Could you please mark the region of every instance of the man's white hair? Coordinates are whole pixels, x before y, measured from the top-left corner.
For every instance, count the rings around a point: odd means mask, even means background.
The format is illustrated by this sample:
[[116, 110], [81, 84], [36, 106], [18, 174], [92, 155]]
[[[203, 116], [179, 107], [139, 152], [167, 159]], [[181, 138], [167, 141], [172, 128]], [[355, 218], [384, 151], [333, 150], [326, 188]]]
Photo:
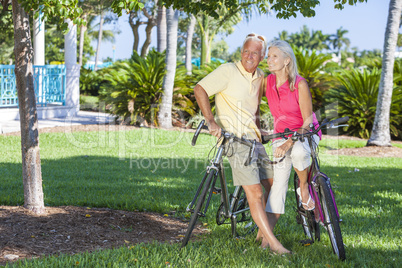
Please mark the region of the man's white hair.
[[264, 59], [266, 53], [267, 45], [266, 37], [255, 33], [249, 33], [244, 40], [242, 47], [241, 52], [243, 52], [244, 46], [246, 42], [250, 40], [253, 41], [261, 42], [262, 45], [261, 54]]

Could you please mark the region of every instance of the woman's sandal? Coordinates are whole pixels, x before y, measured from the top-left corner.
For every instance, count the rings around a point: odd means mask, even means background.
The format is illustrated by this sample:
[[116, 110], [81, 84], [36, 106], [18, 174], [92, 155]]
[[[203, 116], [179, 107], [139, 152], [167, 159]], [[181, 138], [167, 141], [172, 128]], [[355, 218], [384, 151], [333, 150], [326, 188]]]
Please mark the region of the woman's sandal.
[[308, 203], [303, 203], [302, 200], [300, 187], [296, 189], [296, 191], [299, 197], [299, 205], [302, 205], [305, 210], [310, 211], [315, 209], [315, 204], [313, 201], [313, 207], [311, 208], [309, 208], [309, 204], [311, 200], [312, 201], [314, 200], [312, 199], [310, 194], [309, 193], [309, 198], [307, 202]]

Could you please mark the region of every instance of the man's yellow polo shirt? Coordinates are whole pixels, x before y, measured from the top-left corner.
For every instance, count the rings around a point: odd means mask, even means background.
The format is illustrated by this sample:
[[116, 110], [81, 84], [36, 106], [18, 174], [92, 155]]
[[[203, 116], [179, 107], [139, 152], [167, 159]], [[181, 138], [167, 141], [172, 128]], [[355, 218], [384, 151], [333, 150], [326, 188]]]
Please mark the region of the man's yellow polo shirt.
[[262, 70], [257, 69], [254, 75], [246, 71], [240, 62], [223, 64], [214, 71], [201, 80], [198, 84], [203, 88], [209, 96], [215, 95], [215, 105], [216, 109], [215, 120], [223, 129], [240, 137], [244, 136], [249, 139], [255, 139], [261, 142], [261, 134], [259, 129], [256, 124], [256, 115], [261, 96], [262, 84], [264, 75]]

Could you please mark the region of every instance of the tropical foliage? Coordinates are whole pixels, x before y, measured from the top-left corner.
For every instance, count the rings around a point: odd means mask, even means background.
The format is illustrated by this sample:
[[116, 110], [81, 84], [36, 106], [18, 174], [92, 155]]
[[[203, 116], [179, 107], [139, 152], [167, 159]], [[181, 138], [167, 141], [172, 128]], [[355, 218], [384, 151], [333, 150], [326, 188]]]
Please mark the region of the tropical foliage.
[[327, 73], [323, 72], [324, 67], [326, 63], [331, 59], [331, 55], [321, 54], [314, 50], [310, 51], [301, 47], [300, 48], [294, 47], [293, 48], [297, 61], [299, 74], [306, 79], [312, 94], [313, 104], [313, 110], [315, 111], [319, 109], [323, 106], [324, 100], [324, 94], [329, 88], [332, 80], [332, 76]]
[[[213, 61], [209, 63], [202, 66], [198, 68], [193, 69], [192, 75], [187, 75], [184, 67], [182, 66], [177, 69], [174, 86], [175, 88], [173, 99], [174, 106], [174, 110], [177, 114], [180, 110], [180, 118], [186, 121], [191, 121], [191, 117], [196, 116], [200, 111], [199, 107], [196, 101], [193, 90], [196, 84], [202, 79], [221, 65], [220, 61]], [[210, 97], [210, 104], [213, 111], [215, 110], [215, 104], [214, 97]]]
[[[0, 14], [5, 14], [2, 16], [0, 16], [0, 64], [11, 64], [14, 58], [14, 39], [13, 37], [14, 33], [14, 29], [12, 21], [12, 16], [11, 12], [7, 12], [2, 9], [6, 8], [1, 5], [0, 6]], [[11, 7], [7, 8], [11, 10]]]
[[86, 69], [82, 67], [80, 71], [80, 94], [82, 95], [93, 96], [98, 96], [102, 85], [107, 81], [104, 79], [104, 75], [109, 72], [110, 72], [111, 67], [103, 68], [96, 71], [93, 71], [89, 69]]
[[284, 40], [297, 47], [303, 47], [310, 50], [317, 50], [319, 51], [330, 48], [331, 36], [327, 34], [323, 34], [319, 29], [318, 31], [312, 30], [310, 32], [309, 28], [304, 24], [300, 31], [295, 33], [290, 34], [289, 35], [287, 31], [283, 31], [279, 33], [279, 37], [275, 39]]
[[110, 72], [104, 75], [106, 82], [101, 89], [101, 99], [110, 106], [109, 111], [114, 114], [120, 116], [120, 120], [135, 125], [157, 125], [156, 115], [158, 111], [162, 89], [163, 78], [166, 72], [165, 67], [165, 55], [152, 49], [144, 59], [135, 52], [130, 60], [126, 61], [118, 62], [111, 68]]
[[[375, 115], [381, 72], [381, 71], [375, 68], [370, 71], [366, 69], [362, 71], [357, 69], [345, 70], [334, 74], [335, 78], [339, 81], [340, 85], [338, 87], [330, 89], [325, 95], [328, 108], [331, 104], [335, 104], [336, 110], [331, 112], [336, 112], [339, 117], [345, 116], [349, 116], [348, 126], [343, 129], [348, 134], [366, 139], [370, 137]], [[400, 125], [402, 118], [401, 110], [402, 100], [401, 87], [395, 87], [395, 93], [392, 98], [390, 123], [391, 127], [392, 136], [398, 136], [400, 131]]]

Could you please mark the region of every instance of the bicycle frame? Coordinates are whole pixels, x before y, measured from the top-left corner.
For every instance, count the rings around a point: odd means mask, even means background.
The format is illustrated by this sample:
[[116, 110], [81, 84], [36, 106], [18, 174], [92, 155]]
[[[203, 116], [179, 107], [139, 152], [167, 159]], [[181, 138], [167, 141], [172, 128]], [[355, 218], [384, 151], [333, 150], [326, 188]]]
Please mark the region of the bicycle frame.
[[[308, 140], [311, 153], [312, 163], [309, 169], [308, 176], [309, 189], [310, 193], [313, 193], [313, 197], [315, 202], [316, 202], [316, 209], [319, 213], [319, 220], [323, 223], [325, 224], [325, 221], [323, 212], [321, 206], [320, 200], [318, 196], [318, 186], [316, 182], [318, 177], [323, 177], [327, 183], [327, 184], [329, 188], [332, 200], [334, 204], [335, 209], [338, 219], [340, 218], [333, 191], [330, 182], [330, 178], [325, 174], [320, 171], [319, 162], [318, 164], [318, 159], [315, 148], [313, 144], [311, 136], [307, 137]], [[317, 215], [316, 216], [316, 220], [318, 220]]]
[[[235, 201], [235, 198], [233, 198], [230, 203], [229, 197], [230, 198], [224, 170], [223, 161], [225, 146], [230, 142], [228, 138], [224, 137], [223, 141], [219, 147], [210, 165], [205, 169], [207, 170], [202, 180], [192, 201], [188, 206], [186, 210], [191, 211], [194, 206], [206, 179], [210, 172], [215, 172], [214, 179], [211, 185], [211, 189], [213, 190], [215, 186], [217, 177], [219, 177], [221, 189], [221, 200], [224, 205], [224, 214], [225, 218], [230, 218], [236, 215], [244, 212], [250, 209], [248, 208], [232, 213]], [[200, 216], [205, 216], [207, 210], [209, 206], [213, 191], [210, 191], [203, 212]], [[234, 191], [233, 196], [238, 196], [238, 191], [239, 193], [241, 187], [237, 186]]]

